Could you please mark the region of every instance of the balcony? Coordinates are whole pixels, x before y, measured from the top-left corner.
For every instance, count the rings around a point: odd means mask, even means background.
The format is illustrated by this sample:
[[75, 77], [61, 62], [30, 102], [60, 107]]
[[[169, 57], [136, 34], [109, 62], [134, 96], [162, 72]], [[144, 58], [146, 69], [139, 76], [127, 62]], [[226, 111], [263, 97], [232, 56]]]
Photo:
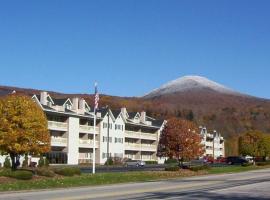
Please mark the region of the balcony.
[[63, 131], [67, 131], [68, 129], [68, 124], [64, 122], [48, 121], [48, 129], [52, 130]]
[[[80, 133], [90, 133], [94, 134], [94, 127], [93, 126], [85, 125], [80, 125]], [[96, 127], [96, 134], [100, 133], [99, 132], [99, 127]]]
[[63, 147], [67, 146], [67, 138], [59, 137], [53, 137], [52, 135], [51, 140], [51, 146], [65, 146]]
[[141, 151], [147, 151], [156, 152], [157, 148], [157, 146], [153, 145], [143, 145], [142, 143], [141, 147]]
[[157, 140], [157, 134], [149, 133], [141, 133], [141, 139], [150, 140], [155, 140], [153, 141]]
[[[94, 146], [94, 141], [92, 140], [83, 139], [79, 139], [79, 147], [84, 148], [93, 148]], [[99, 143], [100, 142], [96, 141], [95, 146], [95, 148], [98, 148], [99, 147]]]
[[140, 132], [130, 131], [126, 130], [125, 133], [125, 137], [130, 138], [140, 139]]
[[141, 147], [141, 145], [136, 143], [125, 143], [125, 150], [140, 151]]

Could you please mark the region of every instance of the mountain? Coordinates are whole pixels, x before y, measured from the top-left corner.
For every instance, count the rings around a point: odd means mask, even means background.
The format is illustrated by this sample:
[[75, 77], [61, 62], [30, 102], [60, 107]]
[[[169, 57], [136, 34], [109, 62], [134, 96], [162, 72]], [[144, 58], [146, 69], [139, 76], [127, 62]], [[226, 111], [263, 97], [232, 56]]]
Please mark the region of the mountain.
[[208, 79], [204, 77], [198, 76], [185, 76], [169, 82], [161, 86], [160, 88], [156, 89], [149, 93], [144, 96], [146, 98], [150, 98], [163, 95], [176, 93], [179, 92], [188, 92], [194, 90], [210, 90], [215, 91], [221, 93], [234, 95], [238, 95], [242, 96], [243, 95], [239, 93], [222, 85]]
[[[248, 130], [260, 130], [270, 134], [270, 100], [259, 98], [241, 93], [228, 88], [220, 84], [214, 82], [203, 77], [195, 76], [185, 76], [163, 85], [159, 88], [152, 91], [142, 97], [121, 97], [105, 95], [100, 95], [100, 106], [104, 106], [108, 105], [113, 109], [118, 109], [124, 106], [130, 111], [140, 111], [145, 110], [150, 115], [157, 118], [167, 119], [171, 117], [185, 118], [194, 121], [199, 126], [205, 126], [210, 130], [214, 129], [222, 133], [225, 137], [226, 141], [233, 143], [237, 141], [235, 137]], [[19, 93], [30, 95], [34, 93], [39, 93], [39, 90], [12, 87], [4, 86], [0, 86], [0, 93], [4, 93], [15, 90]], [[83, 97], [92, 107], [94, 102], [93, 95], [83, 94], [65, 94], [48, 91], [54, 97], [71, 97], [76, 96]], [[233, 152], [226, 152], [233, 155], [238, 150], [234, 149]], [[228, 151], [233, 148], [227, 148]]]

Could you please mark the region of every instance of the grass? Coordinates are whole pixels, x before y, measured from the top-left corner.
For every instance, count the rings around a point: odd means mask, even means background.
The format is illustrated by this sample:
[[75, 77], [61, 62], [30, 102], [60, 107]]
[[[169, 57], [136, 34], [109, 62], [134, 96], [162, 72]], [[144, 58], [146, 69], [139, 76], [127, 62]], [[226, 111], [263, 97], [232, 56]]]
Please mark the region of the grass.
[[4, 183], [0, 183], [0, 191], [26, 190], [38, 189], [59, 188], [71, 187], [86, 186], [100, 185], [109, 184], [120, 183], [141, 182], [157, 180], [173, 178], [178, 178], [182, 177], [198, 175], [199, 174], [203, 174], [202, 172], [198, 173], [185, 170], [181, 170], [177, 172], [167, 172], [163, 171], [157, 172], [137, 172], [115, 173], [102, 173], [93, 175], [91, 174], [84, 174], [80, 176], [68, 177], [64, 177], [46, 178], [36, 179], [25, 181], [18, 180]]
[[260, 169], [267, 168], [267, 167], [269, 168], [270, 166], [261, 167], [259, 166], [252, 166], [254, 165], [244, 167], [240, 165], [239, 166], [235, 165], [237, 166], [231, 165], [233, 166], [221, 167], [214, 167], [209, 169], [208, 172], [210, 174], [214, 174], [231, 173], [235, 173], [248, 171]]
[[[93, 174], [83, 174], [79, 176], [67, 177], [59, 176], [53, 177], [43, 177], [37, 176], [30, 180], [17, 180], [9, 178], [3, 177], [3, 171], [1, 177], [1, 169], [0, 172], [0, 191], [5, 191], [28, 190], [40, 189], [59, 188], [89, 186], [111, 184], [120, 183], [143, 182], [157, 180], [179, 178], [207, 174], [235, 173], [253, 170], [266, 168], [270, 166], [249, 166], [245, 167], [239, 166], [229, 166], [227, 167], [215, 167], [211, 168], [206, 171], [195, 172], [188, 170], [171, 171], [143, 172], [135, 172], [113, 173], [100, 173], [92, 175]], [[1, 178], [3, 179], [1, 183]]]

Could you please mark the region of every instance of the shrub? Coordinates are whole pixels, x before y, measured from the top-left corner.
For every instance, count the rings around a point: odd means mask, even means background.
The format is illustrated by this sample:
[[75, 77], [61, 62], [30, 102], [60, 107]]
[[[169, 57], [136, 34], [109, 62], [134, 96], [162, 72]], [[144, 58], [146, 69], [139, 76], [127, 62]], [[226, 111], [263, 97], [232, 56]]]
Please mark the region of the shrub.
[[9, 176], [10, 172], [11, 174], [11, 169], [3, 169], [1, 170], [0, 171], [0, 176], [7, 176], [5, 177]]
[[81, 173], [80, 169], [79, 168], [71, 167], [66, 167], [62, 168], [58, 168], [54, 169], [54, 172], [57, 174], [65, 176], [69, 176], [80, 175]]
[[257, 162], [256, 165], [259, 166], [265, 166], [270, 165], [270, 162], [268, 161], [264, 162]]
[[54, 177], [55, 175], [54, 171], [51, 170], [47, 168], [37, 168], [36, 171], [37, 175], [41, 176], [50, 177]]
[[242, 166], [245, 167], [252, 166], [254, 164], [252, 163], [243, 163]]
[[156, 161], [145, 161], [146, 164], [158, 164], [158, 162]]
[[165, 166], [165, 171], [179, 171], [179, 167], [177, 166], [167, 166], [166, 168]]
[[45, 161], [43, 157], [44, 156], [40, 156], [40, 158], [38, 162], [38, 167], [43, 167], [45, 165]]
[[189, 169], [192, 171], [197, 171], [195, 172], [202, 170], [206, 170], [210, 169], [210, 166], [208, 165], [199, 165], [197, 166], [191, 166]]
[[46, 157], [44, 160], [44, 166], [47, 167], [49, 166], [49, 161]]
[[34, 174], [30, 171], [22, 170], [15, 170], [17, 171], [12, 171], [6, 176], [12, 177], [10, 178], [15, 178], [21, 180], [28, 180], [32, 179], [33, 175]]
[[167, 159], [166, 159], [164, 163], [167, 164], [171, 164], [178, 163], [178, 160], [177, 159], [169, 158]]
[[10, 157], [6, 157], [4, 163], [4, 168], [11, 168], [11, 162], [9, 158]]
[[113, 165], [114, 163], [112, 158], [108, 158], [105, 163], [105, 165]]
[[23, 162], [22, 165], [22, 167], [28, 167], [28, 156], [26, 154]]

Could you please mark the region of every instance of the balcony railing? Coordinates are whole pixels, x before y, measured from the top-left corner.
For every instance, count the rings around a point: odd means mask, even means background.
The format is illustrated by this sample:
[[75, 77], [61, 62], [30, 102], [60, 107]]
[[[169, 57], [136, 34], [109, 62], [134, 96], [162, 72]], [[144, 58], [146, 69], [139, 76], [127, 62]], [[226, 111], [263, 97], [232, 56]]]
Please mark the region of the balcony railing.
[[48, 128], [51, 129], [63, 130], [67, 130], [68, 126], [69, 125], [65, 122], [60, 122], [52, 121], [48, 121]]
[[[94, 127], [93, 126], [85, 125], [80, 125], [80, 132], [93, 133], [94, 133]], [[96, 127], [96, 134], [100, 133], [99, 132], [99, 127]]]
[[139, 132], [131, 131], [126, 130], [125, 133], [125, 137], [133, 138], [140, 139], [140, 133]]
[[158, 148], [154, 145], [143, 145], [142, 143], [141, 148], [141, 150], [144, 151], [156, 151], [157, 149]]
[[52, 146], [57, 145], [66, 146], [67, 144], [67, 138], [59, 137], [51, 137], [51, 142]]
[[[89, 148], [93, 148], [94, 144], [94, 141], [93, 140], [79, 139], [79, 143], [81, 147], [82, 146], [87, 148], [91, 147]], [[95, 146], [96, 148], [99, 147], [99, 143], [97, 140]]]
[[126, 130], [125, 133], [125, 137], [140, 139], [151, 140], [157, 140], [157, 135], [152, 133], [147, 133], [132, 131]]
[[152, 133], [141, 133], [141, 139], [157, 140], [157, 135]]

